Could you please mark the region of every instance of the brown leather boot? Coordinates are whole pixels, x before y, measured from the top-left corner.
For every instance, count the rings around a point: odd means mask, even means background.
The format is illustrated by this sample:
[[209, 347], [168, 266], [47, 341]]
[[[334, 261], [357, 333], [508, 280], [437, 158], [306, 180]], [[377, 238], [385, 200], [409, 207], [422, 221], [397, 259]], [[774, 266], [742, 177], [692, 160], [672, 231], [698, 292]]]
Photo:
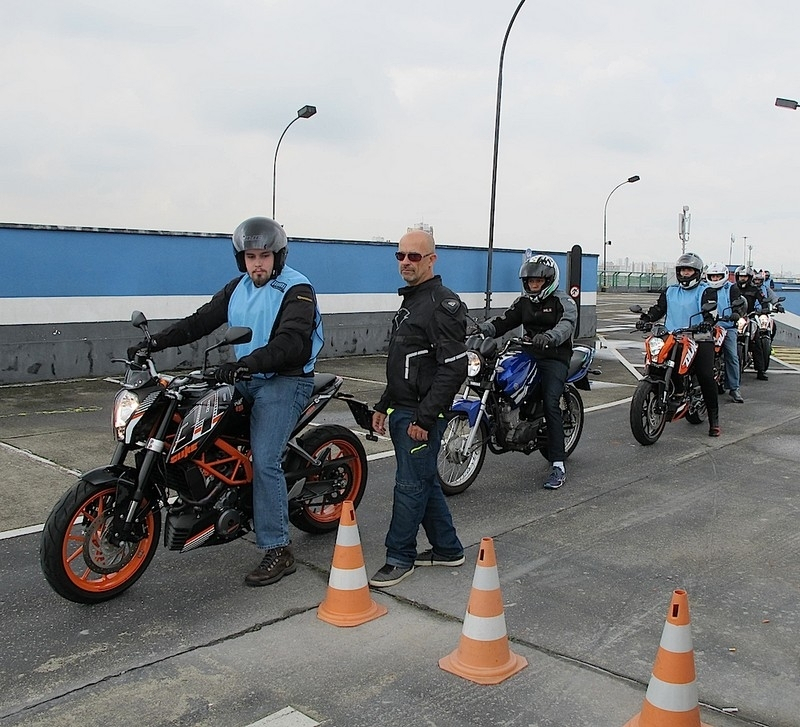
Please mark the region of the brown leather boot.
[[283, 546], [266, 551], [259, 566], [245, 577], [245, 583], [249, 586], [257, 587], [271, 584], [276, 582], [284, 576], [296, 572], [296, 565], [290, 546]]

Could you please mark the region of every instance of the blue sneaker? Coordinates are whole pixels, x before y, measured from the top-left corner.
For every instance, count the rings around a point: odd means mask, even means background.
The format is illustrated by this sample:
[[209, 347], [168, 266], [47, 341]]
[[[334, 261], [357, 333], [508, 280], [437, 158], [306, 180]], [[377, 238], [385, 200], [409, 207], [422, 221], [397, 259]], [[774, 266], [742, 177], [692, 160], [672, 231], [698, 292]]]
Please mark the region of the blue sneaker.
[[552, 490], [560, 488], [564, 484], [566, 477], [565, 471], [557, 467], [553, 467], [549, 476], [545, 483], [543, 484], [543, 488]]

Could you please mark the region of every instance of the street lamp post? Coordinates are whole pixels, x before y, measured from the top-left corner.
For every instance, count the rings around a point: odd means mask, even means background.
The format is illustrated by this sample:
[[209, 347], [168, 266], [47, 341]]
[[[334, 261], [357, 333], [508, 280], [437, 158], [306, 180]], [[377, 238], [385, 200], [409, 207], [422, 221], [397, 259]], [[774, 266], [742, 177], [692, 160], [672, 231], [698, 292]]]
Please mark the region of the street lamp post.
[[629, 183], [634, 183], [640, 180], [640, 176], [634, 175], [622, 182], [612, 189], [607, 198], [604, 205], [603, 224], [603, 279], [601, 287], [601, 292], [605, 292], [607, 281], [607, 256], [606, 254], [607, 248], [611, 243], [607, 238], [607, 208], [609, 200], [615, 191], [622, 186]]
[[525, 0], [520, 0], [511, 18], [506, 30], [501, 49], [499, 64], [496, 99], [496, 107], [492, 171], [489, 228], [488, 240], [487, 273], [485, 297], [485, 319], [489, 319], [491, 304], [492, 276], [492, 264], [495, 212], [496, 187], [501, 103], [503, 67], [506, 46], [512, 26]]
[[317, 110], [315, 106], [305, 105], [297, 111], [297, 116], [286, 126], [281, 135], [276, 146], [273, 163], [272, 206], [272, 218], [275, 219], [275, 212], [276, 206], [275, 202], [276, 196], [276, 169], [278, 152], [282, 140], [291, 125], [296, 121], [301, 118], [307, 119], [316, 114]]

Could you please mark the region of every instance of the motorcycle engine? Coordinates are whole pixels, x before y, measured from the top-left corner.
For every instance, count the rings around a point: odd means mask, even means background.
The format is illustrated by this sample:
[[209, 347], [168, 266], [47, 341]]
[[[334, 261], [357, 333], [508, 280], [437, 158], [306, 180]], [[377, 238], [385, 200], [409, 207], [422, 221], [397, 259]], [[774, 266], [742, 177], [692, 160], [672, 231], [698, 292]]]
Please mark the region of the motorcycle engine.
[[520, 418], [521, 408], [513, 408], [507, 403], [503, 403], [499, 408], [500, 428], [507, 448], [516, 451], [528, 452], [533, 451], [539, 428], [539, 423], [524, 420]]

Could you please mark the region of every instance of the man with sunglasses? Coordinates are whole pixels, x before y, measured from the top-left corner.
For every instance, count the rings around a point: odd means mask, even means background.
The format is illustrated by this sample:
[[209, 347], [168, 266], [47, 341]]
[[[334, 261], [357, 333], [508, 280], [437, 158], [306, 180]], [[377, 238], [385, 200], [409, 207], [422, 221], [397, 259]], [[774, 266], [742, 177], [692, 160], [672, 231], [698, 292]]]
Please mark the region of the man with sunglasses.
[[[404, 300], [393, 321], [386, 366], [387, 384], [373, 415], [373, 430], [385, 435], [387, 422], [396, 455], [396, 471], [391, 522], [385, 541], [387, 551], [386, 562], [369, 581], [370, 585], [381, 588], [395, 585], [412, 573], [416, 566], [459, 566], [465, 562], [463, 547], [457, 535], [447, 503], [439, 483], [436, 464], [445, 422], [443, 418], [466, 375], [466, 307], [456, 294], [443, 285], [440, 275], [434, 275], [435, 245], [432, 235], [422, 230], [412, 230], [400, 239], [396, 254], [400, 274], [407, 285], [398, 291]], [[421, 524], [432, 548], [417, 554], [417, 535]]]

